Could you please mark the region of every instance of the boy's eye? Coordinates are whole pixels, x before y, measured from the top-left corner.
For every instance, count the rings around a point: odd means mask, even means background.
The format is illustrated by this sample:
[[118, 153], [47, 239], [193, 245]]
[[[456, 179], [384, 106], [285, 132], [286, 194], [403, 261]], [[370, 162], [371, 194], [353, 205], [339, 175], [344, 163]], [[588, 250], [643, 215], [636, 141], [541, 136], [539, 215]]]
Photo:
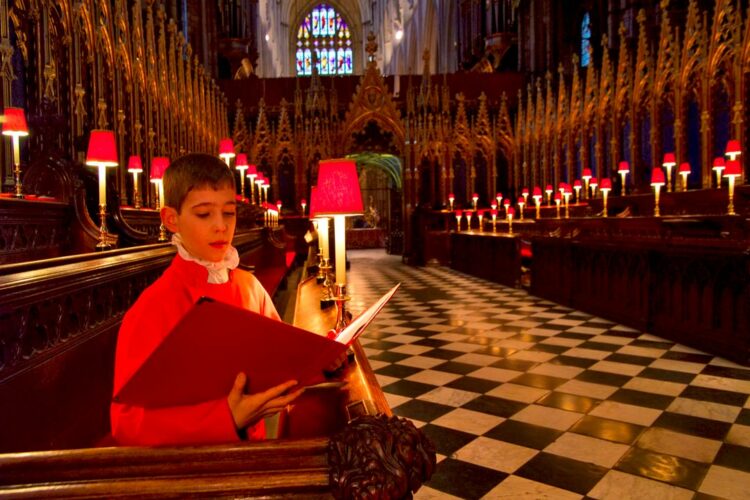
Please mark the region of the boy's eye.
[[236, 212], [225, 212], [222, 214], [226, 217], [232, 217], [236, 216]]
[[207, 213], [196, 213], [195, 215], [199, 218], [206, 218], [211, 214]]

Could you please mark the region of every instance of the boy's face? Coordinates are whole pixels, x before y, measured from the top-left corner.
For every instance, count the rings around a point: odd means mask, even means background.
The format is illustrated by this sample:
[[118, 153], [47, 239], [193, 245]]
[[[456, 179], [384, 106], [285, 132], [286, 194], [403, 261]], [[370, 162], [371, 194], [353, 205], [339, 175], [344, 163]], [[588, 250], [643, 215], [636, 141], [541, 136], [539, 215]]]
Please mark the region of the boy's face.
[[190, 191], [185, 198], [179, 213], [172, 207], [164, 207], [161, 211], [162, 220], [167, 228], [172, 232], [179, 232], [181, 236], [184, 247], [195, 257], [206, 261], [217, 262], [223, 259], [233, 239], [236, 222], [236, 210], [235, 191], [230, 187], [223, 187], [216, 190], [210, 187], [205, 187]]

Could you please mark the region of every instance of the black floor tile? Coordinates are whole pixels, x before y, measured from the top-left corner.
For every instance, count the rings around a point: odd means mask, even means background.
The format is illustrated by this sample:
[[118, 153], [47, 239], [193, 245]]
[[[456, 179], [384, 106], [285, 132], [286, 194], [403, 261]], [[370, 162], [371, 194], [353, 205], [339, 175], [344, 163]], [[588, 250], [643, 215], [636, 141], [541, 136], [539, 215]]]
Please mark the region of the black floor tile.
[[537, 404], [580, 413], [587, 413], [592, 409], [598, 405], [600, 401], [595, 399], [571, 394], [553, 391], [535, 403]]
[[431, 369], [455, 374], [465, 375], [472, 372], [476, 371], [479, 367], [474, 365], [452, 361], [448, 361], [448, 362], [437, 365]]
[[697, 492], [692, 498], [692, 500], [726, 500], [725, 498], [711, 495], [705, 493]]
[[[563, 338], [575, 340], [582, 340], [586, 341], [592, 338], [592, 335], [583, 334], [579, 333], [571, 332], [565, 332], [557, 335], [556, 334], [556, 338]], [[546, 324], [544, 328], [547, 328]]]
[[[402, 344], [383, 340], [378, 340], [378, 341], [367, 344], [368, 348], [381, 350], [386, 351], [400, 346], [404, 344]], [[389, 335], [392, 336], [393, 334]]]
[[587, 382], [607, 385], [621, 387], [631, 379], [631, 377], [626, 375], [622, 375], [594, 370], [586, 370], [575, 377], [576, 380]]
[[691, 382], [695, 378], [694, 374], [661, 369], [657, 368], [647, 367], [637, 375], [641, 377], [649, 378], [659, 380], [686, 384]]
[[422, 346], [426, 347], [439, 348], [451, 342], [449, 342], [430, 338], [427, 338], [422, 340], [416, 341], [411, 344], [415, 345]]
[[469, 433], [431, 424], [427, 424], [419, 429], [435, 444], [437, 453], [447, 456], [451, 456], [455, 452], [475, 439], [477, 436]]
[[568, 346], [564, 346], [549, 344], [536, 344], [528, 349], [531, 351], [544, 352], [555, 354], [560, 354], [570, 349]]
[[570, 356], [561, 355], [548, 361], [551, 364], [567, 366], [572, 366], [582, 368], [588, 368], [594, 364], [596, 364], [599, 360]]
[[439, 462], [435, 473], [426, 486], [461, 498], [472, 499], [477, 499], [482, 497], [508, 476], [508, 474], [451, 458]]
[[398, 406], [392, 409], [393, 413], [399, 416], [425, 422], [429, 422], [455, 409], [453, 407], [425, 401], [414, 399]]
[[746, 369], [734, 368], [710, 365], [708, 365], [700, 372], [705, 375], [710, 375], [722, 377], [733, 378], [743, 380], [750, 380], [750, 369]]
[[401, 365], [390, 364], [392, 365], [385, 366], [374, 371], [375, 373], [392, 377], [403, 378], [410, 376], [423, 370], [418, 368]]
[[362, 335], [363, 337], [375, 339], [382, 339], [386, 337], [390, 337], [394, 334], [382, 332], [377, 329], [377, 325], [373, 325], [376, 327], [370, 326]]
[[576, 346], [579, 348], [592, 349], [596, 350], [614, 352], [620, 349], [622, 346], [618, 344], [604, 343], [602, 342], [588, 341]]
[[556, 440], [564, 432], [554, 429], [513, 420], [506, 420], [485, 434], [486, 437], [539, 450], [543, 449]]
[[421, 354], [423, 356], [441, 359], [446, 360], [451, 360], [457, 357], [461, 356], [465, 354], [464, 352], [455, 351], [447, 349], [440, 348], [436, 348]]
[[612, 336], [624, 338], [636, 339], [641, 336], [641, 332], [637, 332], [625, 331], [611, 329], [604, 333], [609, 336]]
[[608, 400], [655, 409], [664, 410], [674, 401], [675, 397], [634, 390], [626, 389], [620, 389], [608, 398]]
[[491, 363], [490, 367], [505, 369], [509, 370], [524, 371], [529, 369], [538, 364], [537, 362], [523, 360], [509, 359], [502, 359], [492, 364]]
[[465, 377], [453, 381], [446, 385], [446, 387], [480, 393], [486, 393], [499, 386], [501, 382], [492, 381], [474, 377]]
[[665, 411], [656, 420], [651, 427], [659, 427], [683, 433], [715, 440], [723, 440], [731, 427], [730, 423], [721, 422], [694, 416], [686, 415]]
[[714, 356], [712, 355], [706, 354], [688, 353], [676, 351], [668, 351], [660, 358], [665, 359], [689, 362], [695, 363], [706, 364], [712, 360]]
[[711, 402], [735, 406], [743, 406], [749, 395], [734, 392], [721, 390], [717, 389], [694, 386], [687, 386], [679, 396], [682, 397]]
[[608, 470], [600, 466], [548, 453], [543, 452], [538, 454], [516, 471], [515, 475], [539, 482], [552, 485], [566, 490], [573, 491], [582, 495], [587, 493], [598, 483]]
[[605, 358], [606, 362], [607, 361], [623, 363], [644, 366], [648, 366], [655, 360], [652, 358], [641, 356], [630, 355], [618, 353], [614, 353]]
[[615, 468], [620, 471], [657, 480], [692, 490], [697, 490], [707, 472], [709, 465], [696, 462], [683, 458], [649, 451], [634, 447], [625, 454]]
[[742, 446], [724, 443], [718, 453], [714, 460], [714, 465], [720, 465], [750, 473], [750, 448]]
[[750, 409], [745, 408], [740, 411], [740, 412], [736, 420], [735, 419], [735, 423], [750, 426]]
[[395, 363], [413, 355], [409, 355], [390, 351], [384, 351], [382, 352], [368, 357], [368, 359], [383, 361], [391, 363]]
[[527, 404], [509, 400], [486, 395], [481, 395], [462, 406], [462, 408], [507, 418], [513, 415], [527, 406]]
[[529, 373], [525, 373], [509, 381], [515, 384], [525, 385], [542, 389], [553, 390], [568, 381], [563, 378], [556, 377], [545, 375]]
[[425, 393], [435, 389], [434, 385], [427, 384], [406, 380], [400, 380], [383, 387], [383, 391], [392, 394], [410, 397], [414, 398]]
[[594, 416], [586, 415], [569, 430], [573, 432], [610, 441], [628, 444], [633, 444], [646, 427], [633, 424]]

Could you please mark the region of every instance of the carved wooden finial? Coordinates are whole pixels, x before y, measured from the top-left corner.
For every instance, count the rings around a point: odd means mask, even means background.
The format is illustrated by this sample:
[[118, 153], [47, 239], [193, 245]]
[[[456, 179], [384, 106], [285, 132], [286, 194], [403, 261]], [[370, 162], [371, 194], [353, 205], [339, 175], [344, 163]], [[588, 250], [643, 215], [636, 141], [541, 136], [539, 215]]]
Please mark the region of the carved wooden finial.
[[367, 43], [365, 49], [368, 55], [368, 60], [374, 60], [375, 54], [377, 52], [378, 46], [374, 32], [369, 32], [367, 39]]
[[602, 35], [601, 42], [601, 46], [605, 49], [607, 49], [609, 46], [609, 42], [607, 34], [606, 33]]

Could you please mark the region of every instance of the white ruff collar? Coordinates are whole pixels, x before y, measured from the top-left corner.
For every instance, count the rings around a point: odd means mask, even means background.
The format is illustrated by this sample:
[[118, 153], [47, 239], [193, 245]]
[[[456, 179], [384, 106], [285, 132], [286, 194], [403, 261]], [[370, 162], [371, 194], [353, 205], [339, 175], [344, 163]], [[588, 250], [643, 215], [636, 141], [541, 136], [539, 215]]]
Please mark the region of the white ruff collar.
[[171, 244], [177, 247], [178, 253], [183, 260], [194, 262], [206, 268], [208, 272], [208, 278], [207, 282], [211, 284], [222, 284], [228, 282], [229, 278], [229, 274], [228, 270], [236, 268], [239, 263], [239, 257], [237, 249], [234, 246], [230, 245], [222, 260], [217, 262], [208, 261], [196, 258], [184, 247], [180, 233], [175, 233], [172, 236]]

